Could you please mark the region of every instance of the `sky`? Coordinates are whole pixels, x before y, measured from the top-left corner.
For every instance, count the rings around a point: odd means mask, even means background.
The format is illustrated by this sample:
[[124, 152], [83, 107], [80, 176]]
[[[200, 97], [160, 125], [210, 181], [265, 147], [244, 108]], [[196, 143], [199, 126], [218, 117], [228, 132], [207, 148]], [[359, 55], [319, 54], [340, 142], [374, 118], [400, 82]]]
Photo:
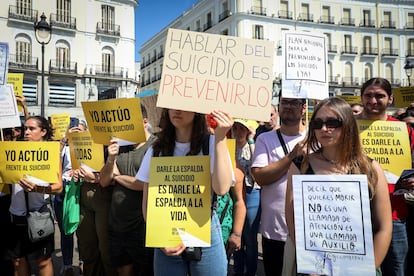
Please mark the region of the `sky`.
[[139, 5], [135, 9], [135, 38], [136, 42], [135, 49], [135, 61], [140, 61], [139, 51], [142, 44], [144, 43], [153, 36], [174, 20], [199, 0], [138, 0]]

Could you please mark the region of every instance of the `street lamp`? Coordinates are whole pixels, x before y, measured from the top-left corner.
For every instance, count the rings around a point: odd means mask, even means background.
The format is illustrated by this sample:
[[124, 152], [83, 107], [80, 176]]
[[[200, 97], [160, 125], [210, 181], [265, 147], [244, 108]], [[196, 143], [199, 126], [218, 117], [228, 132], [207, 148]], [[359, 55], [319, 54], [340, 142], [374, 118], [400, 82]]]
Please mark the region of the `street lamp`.
[[411, 86], [410, 79], [412, 75], [412, 70], [414, 67], [414, 66], [412, 63], [411, 65], [408, 59], [407, 59], [405, 64], [404, 69], [408, 79], [408, 86]]
[[41, 75], [42, 79], [41, 88], [41, 116], [44, 117], [44, 84], [44, 59], [45, 45], [49, 43], [51, 39], [52, 27], [52, 26], [47, 23], [45, 14], [43, 12], [41, 16], [40, 15], [41, 20], [34, 23], [34, 27], [36, 39], [39, 44], [41, 44], [42, 56], [42, 64]]

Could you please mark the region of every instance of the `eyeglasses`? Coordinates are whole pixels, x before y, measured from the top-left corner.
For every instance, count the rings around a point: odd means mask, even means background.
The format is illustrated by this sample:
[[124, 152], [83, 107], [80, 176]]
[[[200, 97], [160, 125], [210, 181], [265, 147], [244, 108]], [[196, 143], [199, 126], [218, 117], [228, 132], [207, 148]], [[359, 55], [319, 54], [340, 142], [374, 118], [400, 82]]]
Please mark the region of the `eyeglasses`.
[[310, 127], [313, 129], [322, 129], [322, 128], [325, 124], [326, 128], [334, 129], [337, 128], [342, 127], [343, 123], [341, 120], [335, 119], [329, 119], [325, 121], [320, 120], [316, 120], [310, 121]]
[[304, 104], [302, 101], [294, 100], [293, 101], [287, 100], [282, 100], [281, 99], [280, 104], [284, 106], [290, 105], [293, 106], [298, 107]]

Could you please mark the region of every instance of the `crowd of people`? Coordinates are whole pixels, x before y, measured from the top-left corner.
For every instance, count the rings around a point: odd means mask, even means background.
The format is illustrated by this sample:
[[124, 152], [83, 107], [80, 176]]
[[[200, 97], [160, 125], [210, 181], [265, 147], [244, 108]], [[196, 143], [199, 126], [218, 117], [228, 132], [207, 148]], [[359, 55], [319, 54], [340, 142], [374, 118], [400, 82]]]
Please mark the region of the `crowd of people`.
[[[261, 235], [264, 272], [267, 276], [280, 275], [296, 275], [295, 217], [293, 205], [292, 176], [299, 174], [325, 174], [330, 175], [367, 174], [372, 228], [376, 275], [397, 276], [414, 275], [413, 255], [414, 223], [414, 206], [407, 203], [403, 195], [394, 195], [395, 183], [389, 183], [379, 163], [365, 154], [359, 133], [357, 120], [406, 121], [409, 138], [412, 162], [410, 169], [414, 168], [414, 103], [395, 114], [390, 114], [388, 109], [394, 100], [390, 83], [385, 78], [372, 78], [363, 84], [361, 91], [361, 103], [350, 105], [343, 99], [332, 97], [318, 102], [308, 123], [305, 118], [307, 111], [306, 99], [288, 98], [281, 93], [278, 106], [271, 106], [269, 122], [261, 122], [234, 118], [226, 111], [214, 110], [211, 114], [218, 125], [211, 129], [203, 114], [180, 110], [164, 109], [159, 122], [148, 122], [145, 108], [141, 108], [146, 141], [127, 148], [120, 146], [118, 139], [112, 139], [105, 149], [105, 163], [100, 172], [91, 172], [84, 168], [72, 168], [67, 137], [61, 140], [61, 169], [59, 181], [43, 189], [23, 177], [15, 185], [6, 185], [0, 193], [1, 239], [0, 275], [28, 275], [35, 270], [41, 275], [54, 275], [51, 256], [55, 248], [53, 235], [39, 242], [31, 242], [28, 237], [25, 216], [27, 210], [25, 196], [29, 199], [29, 208], [34, 209], [53, 200], [60, 235], [63, 265], [60, 275], [76, 275], [73, 264], [74, 234], [65, 235], [62, 225], [62, 205], [65, 195], [65, 186], [73, 182], [80, 182], [80, 222], [76, 232], [78, 243], [81, 271], [82, 275], [224, 275], [257, 275], [259, 249], [258, 234]], [[212, 202], [228, 193], [232, 198], [232, 227], [224, 238], [220, 218], [212, 207], [211, 218], [211, 246], [202, 248], [198, 256], [183, 244], [174, 247], [160, 248], [145, 248], [148, 190], [150, 175], [150, 158], [161, 156], [185, 156], [190, 155], [210, 155]], [[22, 127], [2, 131], [4, 140], [17, 141], [50, 141], [53, 137], [53, 130], [47, 120], [39, 116], [29, 116], [25, 107], [25, 122]], [[226, 140], [229, 136], [235, 139], [235, 168], [233, 168]], [[86, 122], [80, 120], [79, 125], [69, 129], [68, 132], [87, 132]], [[404, 188], [414, 191], [414, 176], [402, 182]], [[160, 127], [160, 132], [152, 133], [151, 123]], [[30, 268], [30, 259], [36, 264], [37, 268]], [[229, 272], [230, 258], [234, 262]], [[18, 100], [25, 106], [24, 98]]]

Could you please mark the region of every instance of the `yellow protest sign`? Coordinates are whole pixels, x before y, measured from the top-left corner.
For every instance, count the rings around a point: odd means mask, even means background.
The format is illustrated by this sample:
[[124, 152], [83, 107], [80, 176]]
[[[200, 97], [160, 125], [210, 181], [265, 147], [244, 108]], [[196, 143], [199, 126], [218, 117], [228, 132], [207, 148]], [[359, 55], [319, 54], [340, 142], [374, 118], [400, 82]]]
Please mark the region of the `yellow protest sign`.
[[235, 117], [263, 121], [268, 120], [270, 106], [272, 98], [273, 76], [273, 56], [275, 51], [274, 42], [265, 40], [256, 40], [230, 36], [188, 31], [169, 28], [167, 36], [160, 88], [158, 94], [157, 106], [209, 114], [214, 108], [228, 111]]
[[104, 165], [104, 154], [103, 145], [101, 144], [94, 143], [90, 134], [87, 130], [86, 132], [76, 132], [68, 133], [68, 140], [69, 144], [72, 169], [77, 169], [83, 166], [87, 166], [90, 171], [100, 171]]
[[69, 125], [70, 121], [70, 114], [68, 113], [66, 114], [55, 114], [51, 115], [51, 123], [54, 130], [54, 139], [57, 140], [61, 140], [65, 135]]
[[17, 184], [20, 178], [31, 178], [34, 182], [45, 183], [57, 183], [61, 167], [60, 156], [60, 142], [26, 142], [20, 141], [18, 142], [0, 142], [0, 176], [5, 184]]
[[414, 103], [414, 87], [400, 87], [402, 88], [397, 88], [393, 89], [394, 99], [394, 106], [397, 107], [407, 107], [412, 103]]
[[228, 138], [226, 139], [227, 143], [227, 146], [229, 153], [232, 164], [233, 169], [237, 168], [236, 167], [236, 141], [237, 140]]
[[81, 102], [85, 117], [89, 127], [90, 132], [94, 142], [100, 144], [108, 145], [112, 137], [115, 137], [119, 139], [119, 144], [124, 145], [137, 144], [146, 141], [139, 98], [122, 98], [120, 99], [114, 99], [91, 102]]
[[388, 121], [376, 120], [378, 121], [357, 120], [360, 132], [360, 137], [363, 148], [369, 157], [378, 161], [383, 169], [397, 176], [401, 175], [403, 169], [411, 168], [411, 154], [408, 133], [407, 127], [404, 122]]
[[[15, 96], [22, 96], [23, 94], [23, 82], [24, 74], [22, 73], [8, 73], [7, 76], [7, 83], [12, 84], [13, 86]], [[18, 105], [18, 108], [19, 112], [22, 112], [23, 107], [20, 105]]]
[[351, 105], [354, 104], [361, 104], [361, 97], [359, 96], [343, 95], [337, 95], [337, 97], [338, 97], [345, 100], [345, 101]]
[[210, 169], [210, 160], [209, 156], [184, 156], [180, 157], [152, 157], [150, 166], [151, 170], [148, 194], [146, 244], [147, 247], [169, 247], [176, 246], [182, 243], [187, 246], [198, 246], [203, 247], [210, 246], [211, 231], [210, 226], [211, 207], [210, 198], [211, 194]]

